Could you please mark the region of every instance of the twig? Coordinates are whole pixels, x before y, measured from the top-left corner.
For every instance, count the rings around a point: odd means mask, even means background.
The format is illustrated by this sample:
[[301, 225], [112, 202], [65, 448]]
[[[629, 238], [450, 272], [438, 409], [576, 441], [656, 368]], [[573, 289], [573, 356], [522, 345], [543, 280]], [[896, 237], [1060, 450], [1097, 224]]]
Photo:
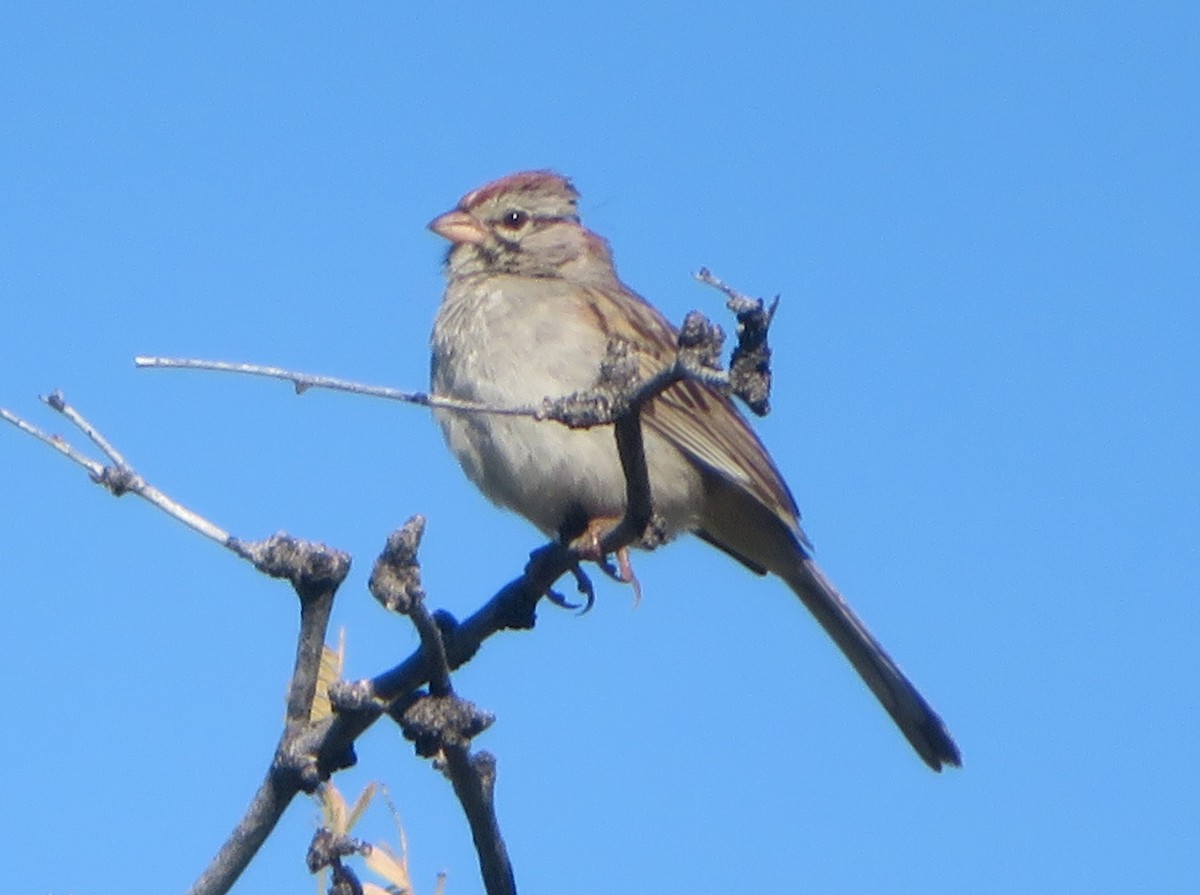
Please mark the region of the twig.
[[5, 409], [0, 409], [0, 416], [85, 468], [93, 480], [117, 496], [134, 493], [179, 521], [254, 564], [259, 571], [291, 582], [301, 602], [301, 619], [293, 673], [289, 687], [286, 722], [272, 764], [242, 820], [190, 891], [195, 895], [226, 892], [248, 864], [277, 823], [284, 809], [300, 790], [315, 788], [321, 776], [312, 752], [298, 747], [307, 737], [322, 652], [335, 592], [349, 570], [350, 560], [344, 553], [282, 534], [259, 541], [242, 541], [150, 485], [88, 420], [57, 391], [42, 400], [73, 423], [113, 462], [107, 466], [80, 453], [59, 436], [49, 436]]
[[[486, 638], [503, 629], [533, 628], [536, 604], [565, 572], [578, 568], [580, 555], [555, 542], [533, 552], [523, 575], [509, 583], [461, 625], [444, 612], [431, 617], [421, 602], [418, 573], [413, 591], [423, 646], [398, 666], [370, 680], [330, 688], [336, 714], [313, 724], [310, 720], [319, 663], [333, 597], [349, 569], [349, 558], [339, 552], [280, 535], [261, 541], [243, 542], [164, 495], [135, 472], [120, 453], [56, 392], [46, 402], [80, 428], [113, 462], [108, 465], [90, 459], [58, 437], [48, 435], [1, 407], [0, 416], [85, 468], [93, 479], [117, 496], [132, 491], [190, 527], [254, 563], [265, 574], [290, 579], [301, 600], [301, 628], [285, 726], [272, 765], [241, 822], [190, 891], [194, 895], [226, 892], [262, 845], [290, 801], [300, 790], [311, 791], [332, 773], [354, 763], [353, 743], [385, 709], [402, 715], [415, 706], [410, 695], [428, 680], [445, 705], [463, 709], [450, 685], [448, 672], [469, 660]], [[677, 357], [643, 382], [620, 348], [612, 349], [609, 376], [592, 392], [546, 401], [537, 408], [497, 408], [268, 367], [195, 360], [139, 357], [138, 366], [179, 367], [247, 373], [291, 380], [300, 393], [311, 387], [336, 389], [453, 410], [528, 416], [579, 426], [612, 424], [626, 480], [626, 516], [600, 540], [605, 555], [647, 537], [653, 518], [640, 421], [640, 407], [681, 379], [694, 379], [718, 388], [728, 387], [728, 378], [715, 364], [723, 335], [702, 316], [691, 314], [681, 330]], [[495, 762], [486, 752], [472, 757], [466, 746], [488, 716], [469, 711], [457, 726], [462, 742], [441, 736], [446, 764], [470, 820], [489, 892], [515, 892], [510, 866], [496, 827], [492, 798]], [[764, 313], [759, 301], [757, 321], [741, 329], [765, 328], [775, 307]], [[708, 274], [708, 281], [729, 293], [729, 289]]]
[[134, 360], [136, 368], [185, 369], [236, 373], [284, 380], [292, 383], [297, 393], [301, 394], [313, 388], [346, 392], [414, 404], [431, 408], [514, 416], [535, 416], [539, 410], [534, 407], [521, 407], [503, 408], [424, 393], [367, 384], [339, 378], [318, 375], [271, 366], [191, 358], [177, 358], [154, 356], [137, 356]]
[[[606, 378], [602, 369], [601, 382], [594, 388], [568, 396], [545, 399], [539, 406], [499, 406], [369, 384], [272, 366], [192, 358], [138, 356], [133, 360], [138, 368], [207, 370], [261, 376], [291, 382], [299, 395], [313, 388], [341, 391], [457, 412], [529, 417], [540, 420], [552, 420], [577, 428], [612, 423], [628, 403], [647, 400], [683, 377], [723, 390], [733, 390], [758, 413], [764, 412], [765, 393], [769, 391], [769, 351], [766, 347], [766, 332], [779, 299], [766, 311], [762, 301], [742, 295], [702, 268], [695, 278], [722, 291], [727, 297], [727, 305], [739, 319], [739, 340], [732, 357], [730, 374], [720, 368], [718, 360], [723, 334], [698, 311], [688, 314], [679, 333], [679, 354], [642, 382], [636, 391], [628, 390], [623, 394], [601, 386]], [[747, 388], [744, 357], [750, 357], [757, 379]], [[610, 357], [604, 362], [620, 364], [622, 358], [613, 358], [611, 345]], [[622, 350], [628, 355], [631, 348], [627, 343]]]
[[125, 459], [98, 430], [93, 427], [85, 418], [72, 407], [67, 404], [63, 395], [60, 390], [56, 390], [41, 399], [55, 410], [63, 414], [78, 428], [117, 466], [124, 469], [128, 469], [129, 465]]
[[[601, 549], [609, 554], [646, 537], [653, 518], [650, 488], [643, 447], [639, 408], [696, 368], [701, 367], [720, 331], [710, 326], [698, 328], [709, 335], [696, 339], [657, 374], [639, 383], [633, 376], [623, 379], [620, 346], [610, 346], [611, 375], [594, 391], [543, 403], [542, 416], [571, 425], [599, 425], [617, 421], [614, 430], [626, 480], [627, 508], [624, 518], [601, 538]], [[445, 613], [439, 613], [439, 628], [448, 669], [453, 670], [468, 662], [487, 639], [505, 629], [530, 629], [534, 626], [537, 604], [560, 577], [578, 566], [580, 557], [566, 546], [553, 541], [533, 552], [523, 574], [508, 583], [470, 617], [460, 623]], [[330, 724], [319, 735], [319, 742], [313, 745], [320, 765], [331, 772], [344, 766], [354, 742], [387, 706], [402, 711], [411, 695], [437, 672], [437, 665], [423, 646], [401, 663], [369, 680], [339, 687], [329, 693], [338, 710]]]
[[88, 471], [93, 481], [100, 483], [104, 474], [104, 465], [87, 457], [67, 443], [61, 436], [47, 434], [22, 418], [4, 408], [0, 408], [0, 417], [30, 435], [58, 451], [68, 458]]
[[128, 493], [133, 493], [204, 536], [245, 557], [244, 547], [225, 530], [164, 494], [135, 472], [122, 455], [77, 411], [69, 404], [59, 390], [41, 399], [50, 407], [63, 415], [74, 424], [114, 462], [109, 466], [88, 457], [67, 443], [60, 435], [49, 435], [7, 410], [0, 409], [0, 416], [17, 427], [52, 447], [88, 471], [90, 478], [118, 497]]
[[278, 534], [263, 540], [249, 541], [237, 538], [216, 524], [163, 493], [138, 473], [98, 430], [77, 410], [67, 402], [60, 390], [41, 399], [73, 423], [114, 462], [106, 465], [85, 455], [60, 436], [47, 434], [10, 411], [0, 407], [0, 417], [56, 450], [88, 471], [90, 479], [119, 497], [132, 492], [171, 517], [250, 562], [260, 571], [271, 576], [297, 582], [307, 577], [318, 576], [317, 566], [322, 560], [312, 552], [326, 552], [327, 548]]
[[349, 570], [349, 558], [340, 552], [294, 540], [286, 543], [276, 535], [276, 551], [272, 558], [280, 567], [293, 562], [283, 554], [294, 554], [294, 572], [276, 577], [290, 577], [300, 599], [301, 621], [293, 673], [289, 686], [285, 724], [270, 767], [243, 817], [191, 889], [189, 895], [216, 895], [227, 892], [257, 853], [294, 797], [301, 791], [311, 792], [324, 778], [310, 747], [310, 723], [321, 657], [336, 590]]
[[769, 412], [769, 398], [772, 380], [770, 365], [771, 351], [766, 338], [780, 299], [777, 295], [768, 308], [762, 300], [749, 297], [730, 287], [704, 267], [696, 273], [696, 279], [721, 291], [727, 298], [726, 307], [734, 313], [738, 321], [738, 342], [731, 356], [728, 375], [729, 387], [756, 415], [763, 416]]
[[515, 880], [494, 808], [495, 759], [486, 751], [471, 756], [470, 741], [492, 723], [493, 718], [456, 694], [450, 679], [450, 668], [441, 630], [425, 605], [417, 553], [426, 520], [416, 515], [390, 537], [374, 568], [369, 586], [374, 597], [388, 608], [408, 616], [419, 633], [423, 652], [428, 658], [430, 693], [408, 704], [397, 719], [405, 736], [415, 743], [419, 755], [432, 757], [449, 778], [471, 828], [485, 888], [489, 895], [516, 895]]

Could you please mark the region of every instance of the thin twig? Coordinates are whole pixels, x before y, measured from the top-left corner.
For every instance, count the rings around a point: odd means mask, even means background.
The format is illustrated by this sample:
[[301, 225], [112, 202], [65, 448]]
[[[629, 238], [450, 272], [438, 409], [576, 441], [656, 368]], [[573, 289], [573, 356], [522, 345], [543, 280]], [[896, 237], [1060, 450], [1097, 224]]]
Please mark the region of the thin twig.
[[131, 492], [197, 532], [240, 555], [245, 556], [245, 546], [232, 537], [228, 532], [164, 494], [132, 469], [122, 455], [80, 414], [57, 391], [44, 400], [47, 405], [63, 415], [79, 428], [114, 461], [114, 465], [106, 465], [88, 457], [70, 445], [60, 436], [47, 434], [9, 411], [0, 409], [0, 416], [17, 427], [48, 445], [87, 470], [92, 480], [106, 488], [117, 497]]
[[772, 377], [770, 364], [771, 352], [768, 342], [768, 332], [781, 298], [777, 295], [768, 307], [763, 300], [747, 296], [727, 285], [704, 267], [695, 275], [696, 279], [721, 291], [727, 298], [726, 306], [738, 318], [737, 343], [731, 355], [727, 377], [728, 387], [736, 395], [758, 416], [769, 414]]
[[301, 601], [301, 622], [287, 704], [287, 719], [270, 768], [240, 823], [192, 888], [193, 895], [227, 892], [274, 828], [287, 805], [300, 791], [316, 787], [321, 775], [312, 751], [299, 747], [307, 740], [323, 645], [325, 641], [334, 595], [349, 569], [349, 557], [338, 551], [280, 534], [261, 541], [241, 541], [158, 490], [133, 469], [121, 453], [58, 391], [43, 399], [47, 405], [67, 418], [113, 461], [107, 466], [80, 453], [59, 436], [50, 436], [10, 412], [0, 408], [0, 416], [85, 468], [93, 480], [118, 496], [132, 492], [189, 527], [248, 560], [267, 575], [291, 581]]
[[94, 481], [99, 483], [104, 473], [104, 464], [98, 462], [87, 457], [75, 449], [60, 436], [47, 434], [22, 418], [4, 408], [0, 408], [0, 417], [30, 435], [58, 451], [72, 461], [86, 469]]
[[339, 391], [392, 400], [438, 409], [512, 416], [537, 416], [538, 408], [532, 406], [503, 408], [445, 397], [381, 386], [376, 386], [335, 377], [324, 376], [270, 366], [191, 358], [178, 358], [154, 356], [138, 356], [133, 360], [138, 368], [181, 369], [228, 372], [278, 379], [291, 382], [299, 395], [312, 388]]
[[43, 401], [49, 406], [64, 415], [78, 428], [117, 466], [124, 469], [129, 469], [129, 464], [125, 459], [106, 438], [87, 421], [80, 413], [67, 403], [61, 391], [57, 389], [48, 396], [41, 397]]
[[[299, 395], [312, 388], [340, 391], [458, 412], [551, 419], [568, 425], [589, 426], [599, 423], [583, 421], [573, 422], [563, 416], [563, 403], [575, 397], [549, 398], [540, 405], [503, 407], [413, 391], [408, 391], [272, 366], [203, 359], [156, 356], [138, 356], [133, 360], [138, 368], [182, 369], [229, 372], [290, 381]], [[700, 268], [695, 278], [721, 291], [727, 298], [727, 305], [739, 318], [739, 344], [734, 353], [734, 362], [749, 350], [749, 343], [765, 345], [766, 328], [771, 321], [779, 298], [764, 312], [762, 300], [748, 297], [724, 283], [706, 268]], [[715, 355], [711, 350], [699, 363], [696, 354], [680, 354], [647, 379], [647, 383], [660, 381], [675, 382], [680, 374], [719, 389], [731, 389], [731, 376], [714, 363]], [[702, 342], [720, 347], [720, 330], [696, 312], [691, 312], [680, 334], [681, 340], [689, 336], [689, 327], [699, 324]], [[742, 395], [756, 412], [764, 413], [765, 397]], [[662, 389], [648, 384], [646, 390], [656, 395]], [[760, 364], [763, 369], [770, 353], [767, 349]], [[708, 340], [713, 333], [718, 337], [715, 343]], [[747, 328], [746, 320], [756, 321]], [[756, 393], [764, 389], [756, 384]], [[769, 373], [765, 384], [769, 390]], [[612, 422], [615, 413], [605, 421]]]
[[[577, 428], [584, 428], [611, 423], [624, 406], [601, 406], [596, 416], [588, 416], [581, 405], [606, 399], [594, 389], [562, 397], [548, 397], [537, 405], [499, 406], [369, 384], [270, 366], [191, 358], [137, 356], [134, 364], [140, 368], [183, 369], [228, 372], [278, 379], [291, 382], [299, 394], [314, 388], [340, 391], [458, 412], [527, 417], [539, 420], [550, 420]], [[690, 378], [718, 388], [728, 388], [728, 377], [722, 370], [690, 360], [682, 354], [674, 358], [644, 380], [639, 389], [624, 396], [625, 402], [642, 400], [643, 395], [655, 395], [680, 378]]]
[[373, 569], [369, 588], [377, 600], [387, 607], [408, 616], [419, 633], [423, 654], [428, 657], [430, 691], [406, 706], [397, 719], [405, 736], [415, 743], [419, 755], [435, 758], [435, 764], [447, 775], [468, 819], [487, 895], [516, 895], [515, 879], [494, 807], [495, 759], [484, 751], [472, 757], [470, 747], [473, 738], [491, 725], [493, 718], [456, 694], [450, 679], [450, 665], [441, 630], [425, 604], [417, 553], [426, 521], [418, 514], [390, 536]]
[[[557, 542], [535, 551], [523, 575], [508, 584], [461, 625], [442, 612], [436, 621], [423, 607], [422, 647], [401, 664], [373, 679], [330, 690], [337, 714], [315, 723], [309, 721], [319, 659], [334, 593], [350, 567], [347, 556], [318, 547], [312, 563], [292, 564], [293, 554], [314, 557], [304, 544], [282, 535], [259, 542], [241, 541], [162, 494], [138, 475], [108, 441], [56, 393], [47, 403], [70, 419], [114, 462], [106, 466], [81, 454], [57, 436], [50, 436], [2, 408], [0, 416], [86, 468], [93, 479], [118, 496], [131, 490], [185, 524], [247, 559], [269, 575], [290, 578], [302, 600], [302, 623], [285, 727], [273, 763], [242, 821], [191, 890], [193, 894], [226, 892], [273, 829], [287, 804], [300, 790], [310, 790], [335, 771], [354, 764], [353, 744], [388, 705], [408, 704], [415, 689], [433, 678], [439, 691], [452, 697], [448, 671], [470, 660], [484, 640], [503, 628], [533, 628], [536, 604], [562, 575], [579, 565], [580, 555]], [[291, 380], [299, 392], [316, 386], [454, 410], [528, 416], [582, 426], [612, 424], [627, 484], [626, 516], [600, 540], [603, 552], [612, 553], [644, 537], [653, 515], [640, 421], [640, 407], [680, 379], [695, 379], [720, 389], [727, 381], [712, 360], [719, 348], [720, 329], [689, 318], [681, 332], [678, 356], [651, 377], [614, 390], [610, 384], [589, 409], [591, 421], [572, 418], [571, 401], [587, 405], [588, 396], [544, 402], [537, 408], [496, 408], [273, 368], [220, 362], [141, 357], [138, 366], [177, 367], [247, 373]], [[462, 785], [473, 792], [460, 795], [472, 824], [486, 881], [490, 875], [485, 860], [505, 869], [489, 892], [516, 891], [501, 839], [487, 830], [495, 825], [492, 792], [495, 760], [485, 752], [472, 757], [466, 747], [478, 717], [467, 719], [467, 737], [443, 749], [457, 792]]]
[[696, 279], [704, 284], [709, 285], [724, 293], [729, 300], [734, 300], [745, 299], [744, 295], [726, 284], [716, 276], [706, 267], [701, 267], [695, 275]]

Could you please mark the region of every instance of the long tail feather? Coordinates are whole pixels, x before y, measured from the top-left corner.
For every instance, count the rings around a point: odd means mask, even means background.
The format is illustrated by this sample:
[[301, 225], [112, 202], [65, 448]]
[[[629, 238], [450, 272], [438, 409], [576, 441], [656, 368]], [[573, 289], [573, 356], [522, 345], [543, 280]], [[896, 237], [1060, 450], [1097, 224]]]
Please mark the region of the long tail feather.
[[782, 576], [843, 652], [926, 764], [937, 772], [945, 765], [960, 766], [961, 756], [943, 721], [896, 665], [835, 588], [811, 559], [800, 557], [793, 573]]

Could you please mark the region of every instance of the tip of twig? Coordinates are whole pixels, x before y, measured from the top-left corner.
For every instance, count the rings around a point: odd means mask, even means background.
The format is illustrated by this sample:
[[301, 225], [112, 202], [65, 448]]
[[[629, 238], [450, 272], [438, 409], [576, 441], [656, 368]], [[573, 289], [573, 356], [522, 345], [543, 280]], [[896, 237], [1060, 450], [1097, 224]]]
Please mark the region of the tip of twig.
[[391, 611], [407, 614], [414, 603], [423, 599], [418, 551], [425, 526], [425, 518], [419, 514], [413, 516], [389, 536], [384, 549], [376, 561], [368, 586], [375, 599]]

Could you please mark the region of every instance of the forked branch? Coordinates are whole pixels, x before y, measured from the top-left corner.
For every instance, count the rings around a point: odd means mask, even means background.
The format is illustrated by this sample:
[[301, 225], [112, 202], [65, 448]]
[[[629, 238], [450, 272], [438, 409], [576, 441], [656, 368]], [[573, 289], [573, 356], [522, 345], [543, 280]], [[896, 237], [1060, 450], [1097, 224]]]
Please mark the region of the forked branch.
[[[553, 542], [533, 552], [523, 574], [499, 590], [487, 603], [460, 624], [445, 612], [430, 615], [424, 604], [415, 552], [423, 521], [418, 516], [390, 539], [372, 580], [394, 607], [410, 616], [421, 635], [421, 647], [401, 663], [371, 679], [338, 683], [329, 689], [335, 715], [314, 721], [311, 713], [333, 597], [349, 570], [350, 558], [342, 552], [280, 534], [258, 541], [242, 540], [164, 494], [142, 477], [99, 431], [55, 392], [44, 401], [80, 429], [108, 460], [98, 461], [0, 407], [0, 417], [59, 451], [117, 497], [131, 492], [251, 563], [264, 574], [290, 580], [301, 602], [301, 620], [285, 725], [269, 769], [245, 816], [191, 890], [192, 895], [226, 893], [273, 829], [288, 804], [300, 791], [311, 792], [335, 771], [354, 764], [354, 742], [384, 711], [398, 719], [414, 739], [439, 755], [469, 818], [489, 894], [516, 891], [491, 799], [496, 763], [488, 753], [471, 754], [468, 743], [491, 720], [454, 695], [448, 674], [472, 658], [484, 641], [500, 630], [533, 628], [537, 604], [566, 572], [575, 572], [581, 589], [591, 589], [579, 568], [581, 557], [567, 546]], [[299, 392], [312, 388], [330, 388], [463, 412], [521, 415], [577, 427], [612, 424], [626, 480], [626, 516], [600, 540], [605, 555], [641, 541], [653, 527], [653, 507], [642, 439], [641, 410], [660, 393], [682, 379], [696, 380], [739, 395], [757, 412], [766, 412], [770, 381], [766, 332], [775, 309], [739, 295], [703, 269], [697, 278], [724, 291], [739, 321], [739, 338], [728, 375], [718, 364], [724, 333], [700, 314], [689, 315], [680, 331], [677, 355], [653, 376], [640, 381], [627, 346], [615, 341], [594, 390], [544, 401], [537, 407], [491, 407], [276, 368], [208, 361], [138, 357], [138, 366], [193, 368], [262, 375], [291, 381]], [[430, 693], [418, 699], [417, 690], [428, 683]]]

